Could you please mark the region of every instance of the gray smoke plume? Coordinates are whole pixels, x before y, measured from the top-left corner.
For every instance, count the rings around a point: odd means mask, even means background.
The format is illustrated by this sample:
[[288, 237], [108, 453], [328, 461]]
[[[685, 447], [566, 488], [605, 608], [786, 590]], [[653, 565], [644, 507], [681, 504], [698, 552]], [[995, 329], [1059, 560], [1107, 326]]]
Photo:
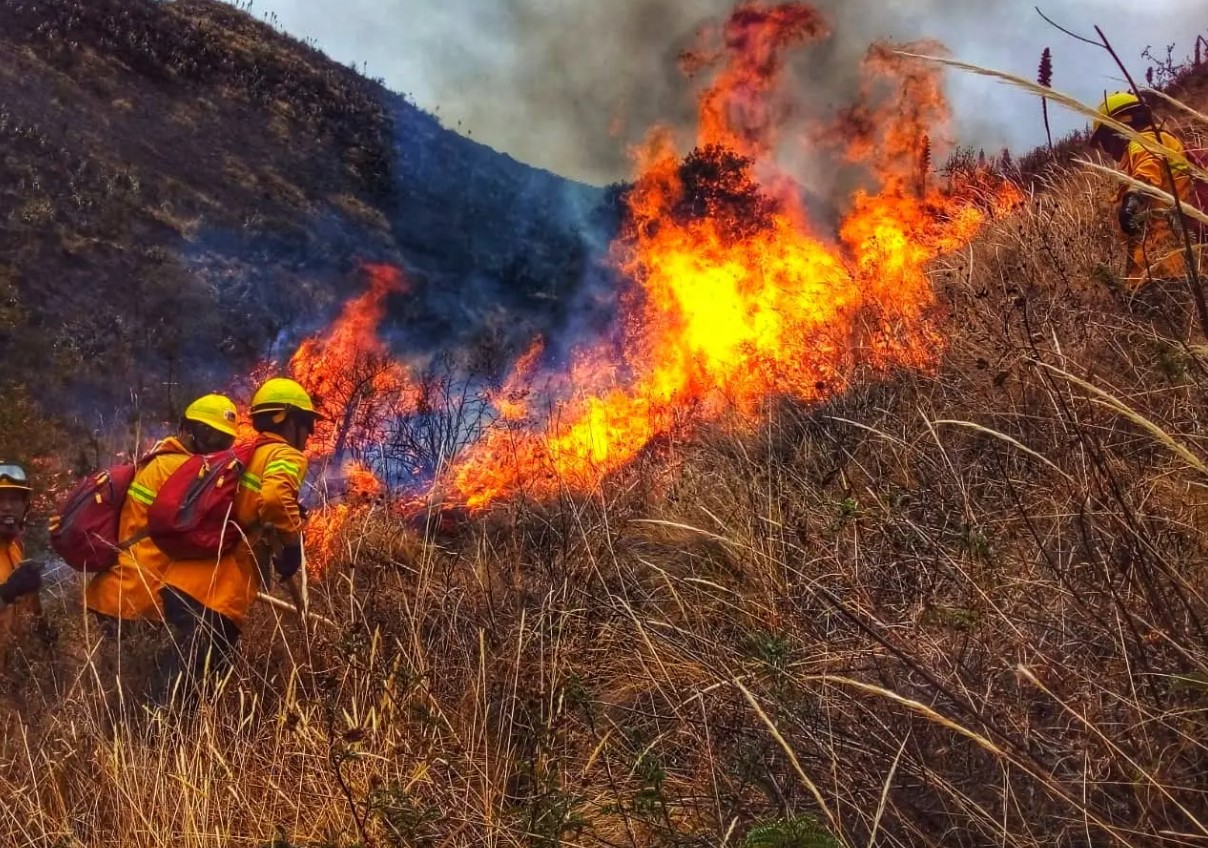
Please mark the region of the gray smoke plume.
[[[412, 94], [419, 105], [436, 110], [445, 124], [524, 161], [599, 185], [628, 176], [627, 147], [639, 141], [653, 123], [670, 124], [688, 133], [694, 118], [693, 101], [675, 60], [703, 22], [724, 18], [734, 0], [448, 0], [436, 4], [384, 3], [379, 0], [260, 0], [291, 32], [315, 38], [323, 49], [384, 79], [390, 87]], [[798, 61], [796, 78], [803, 105], [820, 110], [838, 106], [852, 87], [859, 59], [873, 40], [938, 38], [955, 57], [1033, 77], [1043, 47], [1053, 47], [1056, 88], [1092, 100], [1120, 86], [1119, 73], [1106, 53], [1076, 42], [1045, 24], [1033, 9], [1033, 0], [986, 3], [963, 0], [820, 0], [815, 4], [833, 21], [834, 37]], [[1084, 33], [1101, 24], [1137, 76], [1145, 70], [1140, 53], [1150, 43], [1163, 56], [1168, 42], [1190, 51], [1193, 33], [1208, 27], [1208, 14], [1201, 0], [1155, 0], [1146, 4], [1120, 0], [1051, 0], [1041, 4], [1049, 15]], [[959, 141], [989, 150], [1030, 147], [1044, 140], [1037, 101], [989, 80], [952, 73], [949, 81]], [[1084, 125], [1082, 118], [1058, 113], [1053, 128], [1058, 133]]]

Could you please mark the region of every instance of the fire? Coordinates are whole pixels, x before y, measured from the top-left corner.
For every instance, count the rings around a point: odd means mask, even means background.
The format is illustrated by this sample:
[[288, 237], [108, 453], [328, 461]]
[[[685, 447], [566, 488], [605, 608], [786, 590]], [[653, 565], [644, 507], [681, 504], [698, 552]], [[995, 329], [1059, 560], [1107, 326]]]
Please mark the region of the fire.
[[[365, 448], [381, 441], [386, 424], [414, 409], [418, 391], [408, 368], [393, 357], [376, 330], [386, 313], [386, 297], [407, 291], [401, 272], [390, 265], [363, 265], [368, 283], [367, 291], [345, 303], [339, 315], [326, 330], [304, 340], [289, 359], [286, 374], [301, 383], [314, 398], [324, 418], [318, 423], [305, 451], [312, 467], [322, 467], [355, 448]], [[340, 471], [344, 489], [342, 501], [327, 501], [310, 512], [304, 532], [311, 572], [318, 576], [335, 555], [346, 524], [368, 511], [372, 501], [382, 495], [386, 488], [367, 465], [349, 460]], [[231, 391], [244, 400], [237, 440], [244, 443], [257, 438], [247, 408], [247, 400], [259, 385], [282, 370], [275, 361], [260, 364]]]
[[304, 530], [304, 540], [308, 556], [308, 568], [313, 577], [319, 578], [335, 557], [350, 525], [369, 515], [375, 503], [384, 495], [385, 487], [371, 469], [359, 462], [350, 461], [344, 464], [342, 471], [344, 494], [342, 500], [326, 503], [309, 515]]
[[[537, 339], [489, 398], [497, 417], [424, 497], [408, 492], [414, 516], [448, 499], [473, 510], [501, 498], [589, 491], [669, 435], [728, 415], [749, 428], [759, 421], [769, 401], [784, 395], [810, 403], [842, 391], [863, 373], [932, 368], [944, 344], [933, 320], [936, 302], [925, 268], [932, 259], [966, 245], [991, 217], [1009, 210], [1022, 199], [1015, 188], [988, 174], [945, 187], [929, 173], [933, 157], [943, 156], [948, 112], [937, 70], [875, 45], [864, 62], [858, 98], [832, 122], [788, 131], [794, 110], [783, 80], [789, 51], [830, 35], [823, 16], [801, 2], [772, 6], [750, 0], [739, 5], [722, 25], [703, 31], [698, 47], [681, 55], [681, 68], [699, 82], [697, 144], [686, 156], [666, 129], [656, 128], [635, 155], [637, 176], [625, 196], [626, 220], [609, 256], [623, 283], [619, 331], [613, 338], [576, 349], [559, 369], [545, 363], [545, 341]], [[328, 330], [301, 343], [287, 370], [317, 397], [327, 418], [311, 441], [311, 459], [337, 461], [380, 438], [386, 423], [431, 409], [407, 367], [393, 358], [377, 333], [387, 296], [407, 290], [397, 268], [366, 265], [369, 289], [349, 302]], [[357, 517], [369, 513], [386, 489], [368, 467], [346, 463], [341, 470], [345, 498], [314, 512], [305, 533], [315, 564], [328, 563]], [[860, 171], [840, 216], [828, 223], [813, 220], [795, 175], [779, 166], [786, 150], [803, 144], [831, 166]]]
[[[409, 370], [394, 358], [376, 330], [385, 315], [387, 296], [407, 291], [401, 272], [391, 265], [364, 265], [369, 285], [365, 292], [347, 303], [331, 326], [324, 332], [303, 341], [289, 361], [289, 372], [314, 398], [325, 418], [319, 421], [306, 449], [312, 463], [339, 459], [348, 449], [381, 443], [385, 426], [416, 408], [418, 390]], [[311, 557], [311, 570], [317, 577], [332, 560], [348, 524], [367, 513], [373, 502], [386, 488], [369, 467], [353, 460], [343, 466], [344, 494], [342, 501], [326, 503], [309, 515], [304, 534]]]
[[498, 412], [501, 419], [505, 421], [524, 421], [530, 414], [527, 401], [531, 393], [531, 380], [536, 369], [537, 363], [544, 352], [544, 340], [538, 337], [515, 363], [508, 378], [500, 390], [492, 394], [490, 399]]
[[350, 446], [379, 440], [384, 425], [416, 408], [417, 390], [409, 370], [395, 359], [377, 333], [377, 328], [385, 314], [387, 295], [406, 291], [401, 272], [393, 266], [377, 264], [364, 266], [369, 282], [368, 290], [347, 303], [338, 317], [325, 332], [304, 341], [289, 360], [289, 373], [314, 397], [325, 417], [318, 424], [306, 451], [312, 459], [339, 456]]
[[307, 560], [307, 568], [311, 577], [319, 579], [336, 556], [346, 523], [350, 517], [351, 507], [344, 503], [330, 503], [316, 510], [309, 515], [303, 531], [303, 536]]
[[[846, 387], [858, 365], [886, 371], [898, 367], [928, 368], [942, 348], [942, 338], [928, 319], [935, 299], [924, 268], [929, 261], [968, 242], [992, 212], [970, 199], [944, 194], [918, 174], [921, 150], [931, 146], [927, 133], [947, 120], [937, 72], [875, 48], [865, 64], [865, 89], [844, 122], [862, 129], [851, 136], [846, 159], [867, 164], [878, 191], [857, 191], [835, 237], [827, 238], [812, 225], [791, 176], [774, 169], [785, 105], [778, 97], [786, 50], [827, 35], [826, 25], [812, 8], [796, 3], [772, 7], [749, 1], [739, 6], [721, 29], [706, 31], [704, 46], [683, 56], [682, 65], [692, 75], [716, 69], [713, 82], [700, 93], [698, 148], [685, 160], [664, 131], [654, 131], [638, 157], [639, 173], [629, 197], [626, 230], [613, 249], [613, 262], [633, 284], [624, 296], [622, 355], [604, 344], [578, 350], [567, 374], [549, 378], [561, 403], [559, 417], [548, 422], [531, 413], [533, 403], [510, 400], [533, 361], [522, 362], [508, 381], [512, 396], [499, 407], [504, 426], [494, 427], [471, 449], [452, 475], [451, 485], [471, 508], [520, 493], [546, 498], [563, 488], [586, 491], [635, 458], [653, 439], [673, 429], [686, 413], [699, 420], [732, 413], [752, 425], [766, 400], [778, 394], [814, 402]], [[1013, 189], [995, 184], [991, 207], [1009, 207]], [[896, 82], [897, 101], [876, 94]]]
[[356, 502], [369, 502], [381, 496], [384, 492], [384, 485], [370, 469], [361, 463], [353, 461], [345, 467], [346, 489], [346, 496], [349, 501]]

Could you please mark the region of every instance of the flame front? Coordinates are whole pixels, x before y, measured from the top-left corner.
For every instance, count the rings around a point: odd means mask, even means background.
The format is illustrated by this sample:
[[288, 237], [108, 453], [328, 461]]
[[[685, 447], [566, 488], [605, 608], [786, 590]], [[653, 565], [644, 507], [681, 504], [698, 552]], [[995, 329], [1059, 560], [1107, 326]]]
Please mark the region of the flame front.
[[289, 373], [314, 397], [324, 418], [318, 422], [307, 452], [312, 458], [339, 457], [351, 444], [380, 442], [383, 430], [390, 421], [407, 414], [415, 408], [417, 390], [409, 370], [395, 359], [376, 331], [386, 311], [387, 295], [406, 291], [401, 271], [390, 265], [373, 264], [364, 266], [369, 283], [368, 290], [346, 304], [338, 317], [325, 332], [305, 340], [289, 360]]
[[[748, 427], [759, 421], [769, 401], [784, 396], [811, 403], [841, 392], [864, 374], [933, 367], [944, 343], [933, 319], [936, 302], [925, 268], [932, 259], [966, 245], [989, 219], [1021, 201], [1017, 188], [985, 172], [943, 186], [930, 171], [931, 158], [946, 153], [942, 140], [949, 116], [937, 70], [878, 45], [869, 50], [857, 100], [832, 121], [787, 131], [793, 111], [783, 85], [788, 51], [829, 35], [825, 20], [805, 4], [744, 2], [720, 26], [703, 30], [699, 44], [680, 58], [688, 75], [705, 81], [698, 94], [699, 124], [694, 148], [685, 156], [667, 129], [655, 129], [635, 155], [637, 177], [625, 196], [626, 215], [609, 257], [621, 286], [619, 335], [577, 348], [566, 363], [548, 363], [545, 342], [537, 338], [489, 399], [497, 417], [414, 505], [449, 500], [476, 510], [502, 498], [590, 491], [661, 438], [728, 415]], [[376, 333], [388, 295], [405, 290], [400, 272], [388, 266], [367, 266], [370, 287], [347, 305], [328, 331], [304, 342], [290, 360], [289, 372], [319, 398], [328, 417], [311, 444], [312, 461], [356, 455], [355, 447], [382, 437], [384, 425], [432, 405]], [[366, 466], [343, 466], [345, 499], [312, 515], [306, 536], [319, 563], [331, 558], [343, 529], [382, 495], [382, 485]], [[857, 174], [842, 178], [853, 187], [829, 227], [813, 221], [798, 180], [778, 163], [802, 151]]]
[[[327, 466], [350, 451], [379, 446], [389, 423], [414, 411], [418, 390], [407, 367], [395, 359], [377, 331], [386, 311], [387, 296], [407, 291], [401, 271], [391, 265], [369, 264], [362, 266], [368, 283], [366, 291], [347, 302], [328, 328], [304, 340], [289, 359], [286, 373], [305, 387], [323, 415], [307, 446], [306, 455], [322, 480], [331, 477]], [[367, 465], [349, 459], [334, 476], [344, 491], [334, 500], [324, 492], [321, 504], [310, 512], [304, 531], [310, 571], [318, 577], [335, 554], [344, 528], [352, 520], [367, 512], [375, 499], [383, 494], [386, 488]], [[254, 369], [231, 393], [244, 397], [280, 370], [275, 362], [266, 362]], [[238, 440], [244, 442], [257, 438], [246, 409], [240, 417]]]
[[[931, 259], [966, 244], [994, 210], [1011, 206], [1018, 193], [1004, 182], [989, 186], [990, 201], [929, 186], [919, 168], [920, 152], [948, 117], [936, 71], [874, 47], [865, 64], [865, 84], [860, 102], [843, 119], [860, 124], [864, 132], [848, 135], [847, 160], [865, 163], [878, 189], [856, 191], [835, 238], [825, 239], [813, 229], [794, 180], [774, 167], [783, 109], [776, 97], [786, 50], [827, 34], [818, 13], [800, 3], [772, 6], [751, 2], [740, 5], [721, 29], [705, 31], [703, 47], [684, 55], [683, 66], [693, 75], [721, 67], [700, 96], [698, 146], [685, 160], [666, 131], [655, 131], [638, 156], [639, 175], [628, 197], [628, 220], [612, 253], [614, 264], [633, 285], [624, 295], [622, 354], [606, 345], [578, 350], [567, 374], [546, 379], [561, 390], [558, 417], [520, 421], [521, 408], [512, 402], [501, 409], [503, 422], [470, 449], [452, 476], [452, 486], [471, 508], [520, 493], [543, 499], [562, 489], [588, 491], [681, 421], [711, 419], [733, 411], [747, 425], [755, 422], [765, 401], [778, 394], [813, 402], [847, 387], [859, 365], [883, 371], [897, 367], [928, 368], [942, 348], [942, 338], [929, 319], [935, 298], [924, 268]], [[896, 83], [897, 98], [880, 93]]]

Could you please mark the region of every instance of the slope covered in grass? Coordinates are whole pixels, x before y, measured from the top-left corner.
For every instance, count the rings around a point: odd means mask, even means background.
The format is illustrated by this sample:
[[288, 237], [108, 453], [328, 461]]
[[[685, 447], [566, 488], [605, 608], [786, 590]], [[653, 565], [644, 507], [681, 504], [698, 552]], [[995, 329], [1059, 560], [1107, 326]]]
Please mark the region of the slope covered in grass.
[[943, 301], [946, 344], [932, 373], [902, 373], [812, 410], [777, 404], [754, 435], [719, 425], [699, 440], [665, 446], [590, 498], [543, 505], [508, 504], [439, 536], [421, 537], [381, 507], [346, 528], [338, 561], [313, 591], [315, 607], [336, 624], [309, 627], [260, 605], [236, 676], [215, 706], [179, 726], [142, 719], [112, 730], [97, 704], [79, 615], [60, 614], [62, 650], [50, 657], [31, 647], [9, 684], [10, 718], [0, 773], [2, 827], [24, 845], [200, 846], [469, 845], [1191, 845], [1208, 834], [1205, 709], [1208, 705], [1208, 599], [1204, 409], [1208, 356], [1183, 287], [1155, 288], [1132, 300], [1117, 292], [1114, 271], [1123, 264], [1109, 204], [1114, 187], [1094, 174], [1054, 170], [1046, 190], [931, 271]]

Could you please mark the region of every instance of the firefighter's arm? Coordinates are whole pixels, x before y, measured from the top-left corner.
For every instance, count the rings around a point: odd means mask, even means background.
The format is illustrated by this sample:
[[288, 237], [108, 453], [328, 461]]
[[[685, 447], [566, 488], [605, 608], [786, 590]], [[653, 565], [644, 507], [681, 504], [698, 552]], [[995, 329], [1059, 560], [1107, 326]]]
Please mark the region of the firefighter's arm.
[[1165, 159], [1161, 156], [1151, 152], [1136, 142], [1132, 142], [1129, 148], [1128, 159], [1128, 174], [1135, 179], [1158, 188], [1162, 188], [1167, 184]]
[[307, 462], [305, 456], [299, 451], [284, 446], [272, 455], [265, 467], [261, 482], [261, 498], [260, 521], [262, 525], [276, 530], [280, 538], [288, 543], [298, 538], [303, 524], [299, 503], [301, 486], [307, 472]]
[[21, 598], [30, 595], [35, 595], [42, 587], [42, 573], [44, 566], [43, 562], [26, 560], [19, 565], [0, 586], [0, 607], [13, 604]]
[[266, 465], [262, 477], [260, 521], [262, 525], [273, 529], [281, 543], [281, 549], [274, 559], [274, 564], [279, 574], [284, 578], [291, 577], [301, 565], [301, 531], [303, 524], [299, 501], [301, 486], [307, 471], [307, 463], [304, 455], [295, 449], [284, 447], [274, 453]]

